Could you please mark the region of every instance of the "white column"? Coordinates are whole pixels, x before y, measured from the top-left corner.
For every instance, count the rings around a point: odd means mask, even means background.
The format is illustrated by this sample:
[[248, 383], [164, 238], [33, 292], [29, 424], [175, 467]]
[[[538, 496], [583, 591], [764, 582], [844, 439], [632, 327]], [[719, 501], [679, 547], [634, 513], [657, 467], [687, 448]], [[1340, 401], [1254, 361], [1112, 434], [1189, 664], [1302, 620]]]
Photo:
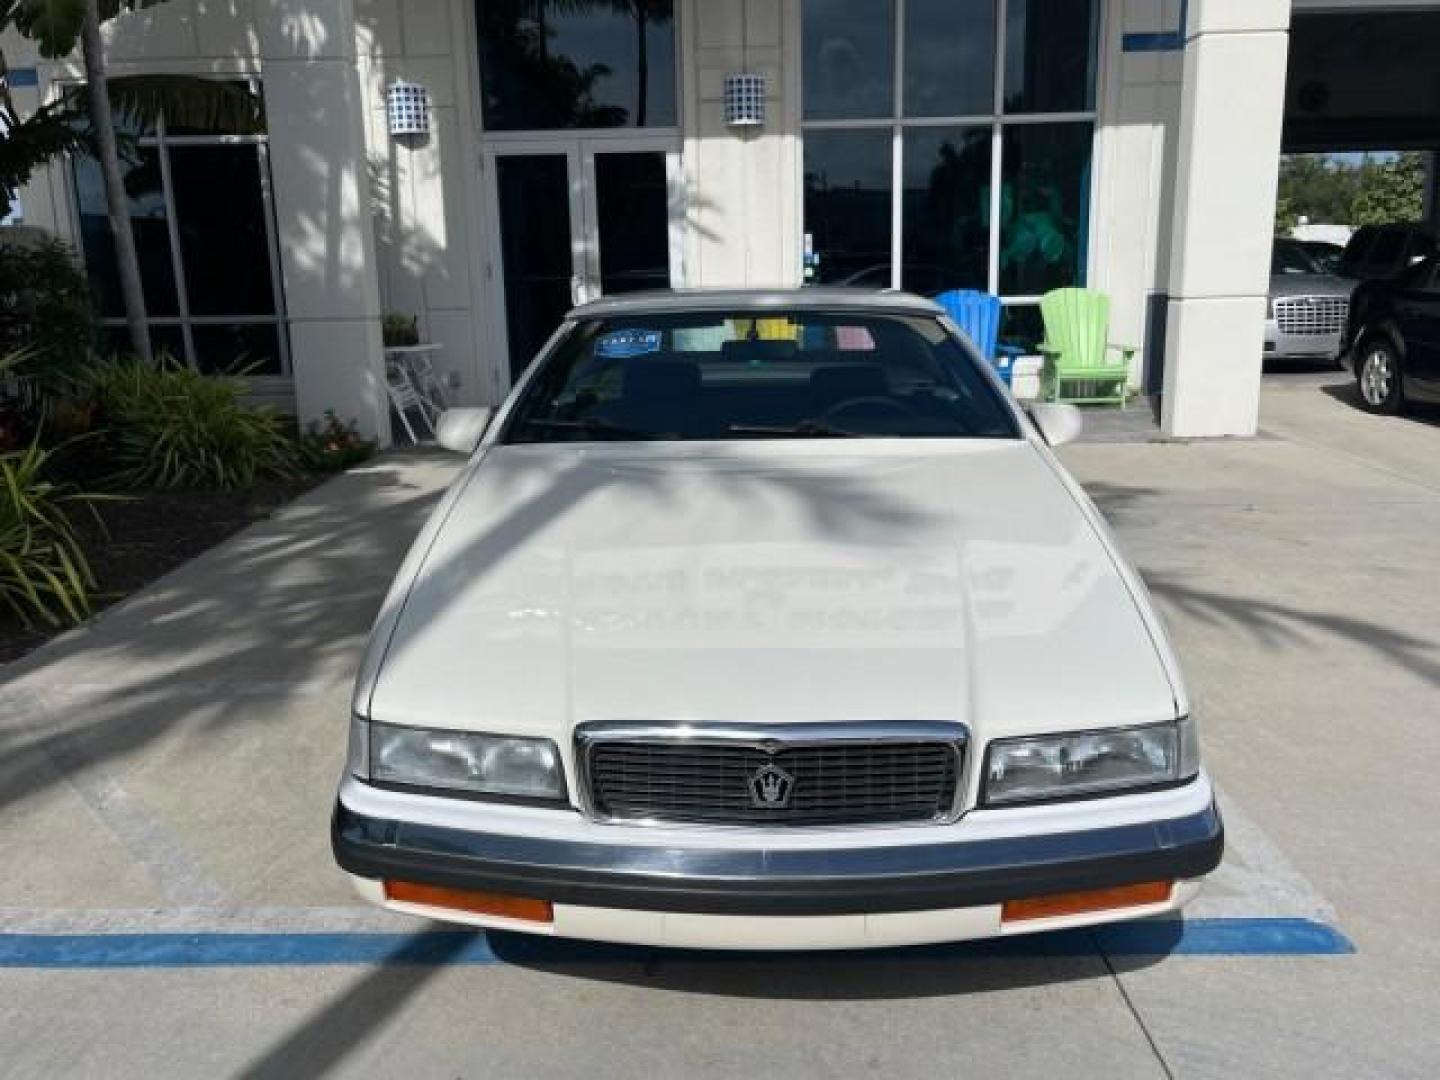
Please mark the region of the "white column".
[[[688, 285], [771, 285], [799, 283], [798, 167], [798, 81], [792, 77], [799, 62], [798, 0], [687, 0], [681, 5], [684, 160], [686, 219], [685, 265]], [[757, 72], [767, 77], [766, 121], [761, 129], [731, 128], [724, 123], [722, 93], [726, 73]]]
[[388, 444], [390, 433], [379, 320], [380, 305], [364, 138], [364, 106], [356, 58], [356, 30], [352, 0], [256, 0], [269, 134], [272, 181], [298, 411], [302, 424], [331, 408], [343, 419], [353, 419], [361, 431]]
[[1290, 0], [1191, 0], [1189, 7], [1170, 274], [1162, 426], [1166, 434], [1176, 436], [1252, 435], [1256, 428], [1287, 57]]

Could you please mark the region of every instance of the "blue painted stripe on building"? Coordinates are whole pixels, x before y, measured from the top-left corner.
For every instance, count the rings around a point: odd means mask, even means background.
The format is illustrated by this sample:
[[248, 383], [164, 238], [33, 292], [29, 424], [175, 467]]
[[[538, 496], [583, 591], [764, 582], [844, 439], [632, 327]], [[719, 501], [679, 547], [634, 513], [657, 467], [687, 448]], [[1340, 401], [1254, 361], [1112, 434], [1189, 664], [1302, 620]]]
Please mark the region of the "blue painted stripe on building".
[[18, 88], [32, 88], [38, 86], [38, 71], [33, 68], [17, 68], [9, 71], [5, 81], [11, 89]]
[[[652, 950], [518, 935], [486, 935], [462, 930], [415, 933], [226, 933], [0, 934], [0, 967], [70, 969], [355, 965], [483, 965], [509, 962], [588, 963], [637, 962]], [[820, 954], [853, 960], [859, 957], [972, 959], [1086, 955], [1099, 948], [1109, 955], [1312, 956], [1353, 953], [1353, 945], [1335, 929], [1306, 919], [1255, 918], [1146, 921], [1099, 928], [898, 951]], [[687, 960], [730, 961], [739, 958], [732, 952], [676, 952]], [[784, 959], [786, 954], [744, 954], [745, 959]]]
[[1178, 13], [1178, 24], [1176, 30], [1159, 32], [1126, 34], [1122, 36], [1122, 52], [1183, 51], [1188, 23], [1188, 0], [1181, 0]]
[[1134, 33], [1122, 35], [1122, 52], [1131, 52], [1182, 51], [1186, 45], [1183, 33], [1168, 32]]

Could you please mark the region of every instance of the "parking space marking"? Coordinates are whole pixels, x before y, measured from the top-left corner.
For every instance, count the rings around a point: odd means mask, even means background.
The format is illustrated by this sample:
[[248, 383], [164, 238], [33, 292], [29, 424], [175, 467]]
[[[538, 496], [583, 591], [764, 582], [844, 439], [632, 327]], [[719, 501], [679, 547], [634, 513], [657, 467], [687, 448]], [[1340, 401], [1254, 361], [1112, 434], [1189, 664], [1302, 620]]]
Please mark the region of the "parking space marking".
[[1334, 908], [1291, 862], [1241, 806], [1217, 785], [1216, 794], [1226, 833], [1226, 856], [1222, 865], [1208, 877], [1200, 895], [1186, 910], [1192, 916], [1210, 918], [1238, 918], [1277, 917], [1305, 919], [1331, 925], [1339, 922]]
[[[497, 951], [486, 933], [463, 931], [424, 931], [410, 934], [348, 932], [278, 933], [0, 934], [0, 968], [64, 969], [419, 965], [485, 965], [506, 963], [507, 944]], [[1333, 956], [1354, 952], [1351, 942], [1331, 927], [1304, 919], [1162, 919], [1002, 939], [895, 950], [856, 952], [805, 953], [808, 959], [910, 956], [927, 962], [938, 959], [971, 960], [1104, 954], [1111, 956]], [[540, 938], [520, 943], [518, 951], [568, 963], [641, 963], [654, 949]], [[792, 960], [796, 954], [675, 950], [686, 961], [718, 962]]]

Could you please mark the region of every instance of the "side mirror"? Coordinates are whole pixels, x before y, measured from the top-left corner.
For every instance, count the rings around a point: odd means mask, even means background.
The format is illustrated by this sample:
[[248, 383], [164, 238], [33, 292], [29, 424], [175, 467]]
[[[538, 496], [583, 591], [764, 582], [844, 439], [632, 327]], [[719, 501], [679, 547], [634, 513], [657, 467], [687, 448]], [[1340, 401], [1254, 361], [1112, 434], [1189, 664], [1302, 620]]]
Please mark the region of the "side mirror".
[[436, 426], [436, 441], [442, 448], [468, 456], [474, 452], [484, 434], [493, 414], [491, 407], [461, 407], [444, 410], [439, 417]]
[[1071, 442], [1079, 436], [1083, 428], [1083, 416], [1076, 406], [1065, 403], [1035, 403], [1028, 408], [1030, 416], [1049, 446], [1055, 447]]

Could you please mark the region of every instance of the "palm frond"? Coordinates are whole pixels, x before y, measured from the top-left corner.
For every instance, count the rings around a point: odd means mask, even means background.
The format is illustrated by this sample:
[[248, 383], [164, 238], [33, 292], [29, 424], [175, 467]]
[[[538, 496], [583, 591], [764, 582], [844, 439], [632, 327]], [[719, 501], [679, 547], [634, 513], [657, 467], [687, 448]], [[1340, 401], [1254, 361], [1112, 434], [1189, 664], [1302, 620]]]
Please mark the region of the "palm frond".
[[85, 0], [16, 0], [13, 11], [14, 25], [21, 34], [37, 42], [43, 56], [52, 59], [66, 56], [75, 48], [85, 14]]
[[258, 134], [264, 132], [264, 117], [260, 98], [243, 84], [196, 76], [174, 75], [113, 76], [109, 80], [110, 95], [117, 120], [142, 128], [152, 127], [163, 113], [168, 125], [197, 132], [235, 134]]

